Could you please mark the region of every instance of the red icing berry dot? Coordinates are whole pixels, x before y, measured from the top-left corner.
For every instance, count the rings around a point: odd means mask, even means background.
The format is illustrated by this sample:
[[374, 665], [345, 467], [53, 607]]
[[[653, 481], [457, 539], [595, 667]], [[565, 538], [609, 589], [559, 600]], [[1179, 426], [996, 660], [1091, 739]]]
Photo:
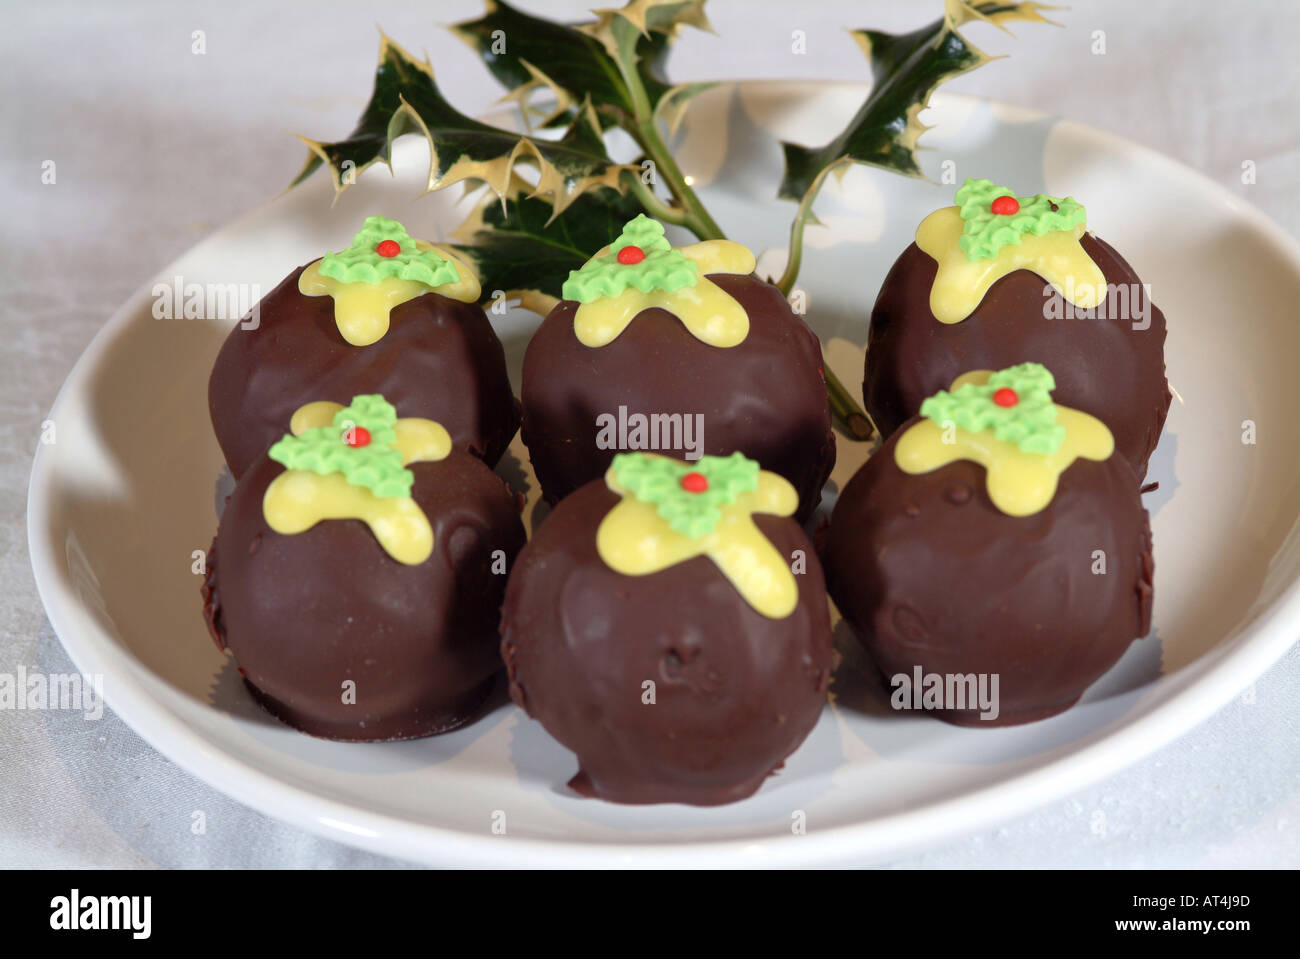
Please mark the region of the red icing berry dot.
[[347, 445], [354, 448], [359, 448], [367, 446], [371, 441], [371, 435], [368, 429], [362, 426], [355, 426], [345, 430], [342, 437], [343, 442]]
[[399, 243], [393, 240], [384, 240], [377, 245], [376, 252], [381, 256], [387, 258], [391, 258], [396, 256], [402, 251]]
[[627, 265], [634, 265], [644, 260], [646, 255], [642, 249], [634, 245], [629, 245], [620, 249], [617, 255], [617, 260], [620, 264]]
[[709, 486], [707, 478], [703, 474], [696, 472], [691, 472], [686, 474], [681, 478], [680, 485], [685, 491], [693, 493], [702, 493], [708, 490]]
[[991, 204], [991, 212], [998, 215], [1011, 215], [1017, 213], [1020, 207], [1018, 201], [1015, 197], [1008, 195], [1003, 195], [994, 199]]
[[995, 404], [1005, 408], [1013, 407], [1018, 403], [1019, 399], [1017, 394], [1013, 389], [1003, 387], [999, 389], [994, 393], [992, 398]]

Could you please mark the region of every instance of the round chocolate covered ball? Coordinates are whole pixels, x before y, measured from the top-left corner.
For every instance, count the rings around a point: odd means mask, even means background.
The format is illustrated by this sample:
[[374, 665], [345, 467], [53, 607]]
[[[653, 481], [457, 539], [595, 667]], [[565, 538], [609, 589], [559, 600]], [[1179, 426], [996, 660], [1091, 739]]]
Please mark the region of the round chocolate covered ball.
[[209, 381], [209, 404], [214, 430], [232, 474], [237, 478], [283, 434], [294, 411], [309, 401], [324, 400], [346, 403], [355, 395], [379, 393], [410, 416], [435, 417], [449, 432], [453, 441], [495, 466], [518, 427], [518, 408], [509, 383], [503, 347], [481, 307], [431, 292], [393, 307], [388, 331], [376, 342], [362, 348], [348, 343], [339, 332], [332, 296], [307, 296], [299, 291], [300, 267], [259, 302], [255, 324], [243, 321], [232, 330], [219, 353]]
[[1136, 273], [1113, 248], [1090, 234], [1083, 234], [1081, 246], [1102, 271], [1111, 290], [1123, 289], [1112, 297], [1116, 308], [1085, 311], [1071, 305], [1039, 275], [1027, 269], [1013, 271], [993, 284], [971, 315], [955, 323], [940, 323], [931, 311], [930, 297], [937, 270], [936, 261], [913, 242], [897, 260], [884, 281], [872, 313], [865, 366], [864, 407], [886, 438], [919, 410], [921, 402], [969, 370], [1005, 368], [1023, 362], [1039, 362], [1056, 373], [1055, 401], [1098, 417], [1112, 431], [1118, 451], [1130, 462], [1140, 480], [1159, 439], [1171, 399], [1165, 374], [1164, 347], [1166, 328], [1164, 314], [1150, 301]]
[[[703, 441], [695, 453], [724, 456], [738, 450], [791, 482], [800, 496], [799, 517], [806, 518], [816, 506], [836, 456], [819, 341], [775, 286], [752, 275], [711, 274], [707, 278], [740, 303], [749, 317], [749, 333], [739, 345], [717, 348], [696, 338], [675, 315], [661, 308], [643, 309], [611, 344], [587, 347], [574, 334], [574, 319], [579, 303], [567, 299], [555, 307], [532, 338], [524, 358], [521, 393], [522, 435], [545, 500], [553, 503], [606, 472], [616, 451], [648, 448], [686, 459], [684, 448], [646, 447], [628, 430], [618, 437], [618, 424], [635, 424], [637, 418], [676, 416], [677, 436], [690, 425], [692, 441]], [[612, 444], [601, 433], [601, 423], [615, 423]], [[700, 435], [694, 433], [695, 414], [702, 416]]]
[[569, 785], [582, 794], [622, 803], [676, 802], [710, 806], [752, 795], [808, 735], [820, 716], [835, 659], [822, 571], [807, 538], [792, 518], [755, 514], [756, 525], [784, 557], [802, 549], [807, 570], [797, 575], [798, 601], [793, 613], [775, 620], [753, 609], [709, 557], [700, 556], [647, 575], [629, 576], [610, 569], [596, 549], [597, 528], [620, 497], [598, 480], [560, 502], [521, 554], [511, 574], [503, 615], [501, 648], [514, 701], [578, 757], [579, 771]]
[[835, 507], [823, 546], [830, 592], [843, 616], [853, 625], [886, 682], [900, 674], [912, 679], [918, 666], [924, 674], [998, 676], [998, 717], [981, 719], [979, 709], [937, 710], [938, 717], [959, 725], [1012, 725], [1044, 718], [1066, 710], [1150, 628], [1153, 562], [1148, 517], [1140, 502], [1136, 478], [1126, 459], [1115, 453], [1103, 461], [1078, 459], [1061, 473], [1055, 497], [1040, 512], [1020, 517], [1008, 516], [993, 505], [986, 490], [986, 468], [964, 459], [931, 471], [911, 475], [898, 467], [894, 453], [904, 426], [849, 481]]
[[231, 652], [253, 695], [272, 715], [312, 735], [337, 740], [404, 740], [449, 731], [471, 720], [490, 691], [500, 667], [498, 622], [508, 566], [526, 541], [516, 497], [484, 463], [455, 447], [444, 460], [410, 464], [415, 478], [411, 496], [425, 514], [434, 533], [433, 553], [423, 562], [412, 566], [393, 560], [361, 519], [329, 519], [291, 536], [272, 531], [263, 514], [263, 499], [270, 484], [285, 468], [264, 454], [237, 484], [222, 516], [205, 583], [205, 613], [218, 646]]

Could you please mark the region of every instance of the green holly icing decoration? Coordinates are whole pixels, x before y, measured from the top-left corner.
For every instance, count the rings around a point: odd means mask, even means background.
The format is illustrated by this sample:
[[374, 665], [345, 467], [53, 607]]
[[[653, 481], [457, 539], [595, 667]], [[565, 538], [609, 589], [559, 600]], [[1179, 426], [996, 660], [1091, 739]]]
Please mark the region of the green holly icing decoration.
[[722, 517], [721, 507], [732, 504], [741, 494], [758, 489], [760, 468], [758, 463], [737, 452], [727, 457], [705, 455], [693, 463], [639, 453], [622, 453], [613, 457], [612, 468], [615, 482], [639, 501], [652, 505], [671, 528], [691, 538], [698, 538], [712, 532]]
[[[957, 242], [970, 261], [995, 258], [1004, 246], [1019, 243], [1025, 233], [1040, 236], [1048, 232], [1071, 229], [1087, 221], [1085, 208], [1070, 197], [1059, 199], [1041, 193], [1030, 197], [1016, 197], [1012, 191], [987, 179], [968, 178], [954, 195], [964, 223], [963, 233]], [[993, 203], [1001, 197], [1012, 197], [1019, 209], [1011, 213], [994, 212]]]
[[672, 246], [664, 235], [664, 225], [644, 214], [640, 214], [625, 225], [620, 235], [610, 246], [606, 254], [592, 258], [580, 269], [571, 271], [561, 290], [562, 298], [585, 303], [619, 295], [631, 286], [645, 293], [656, 291], [669, 292], [695, 285], [698, 279], [698, 265]]
[[379, 216], [370, 216], [365, 220], [362, 229], [354, 236], [351, 247], [337, 253], [326, 253], [318, 269], [320, 274], [344, 283], [363, 283], [372, 284], [394, 277], [418, 282], [434, 287], [457, 281], [460, 275], [454, 262], [429, 249], [420, 250], [399, 221]]
[[395, 424], [397, 419], [395, 409], [380, 395], [355, 395], [351, 404], [335, 414], [331, 426], [312, 428], [297, 436], [287, 434], [271, 447], [268, 456], [292, 470], [305, 470], [321, 475], [341, 472], [350, 484], [364, 487], [378, 497], [409, 497], [415, 475], [403, 465], [402, 455], [396, 446]]
[[1049, 455], [1057, 452], [1067, 436], [1065, 429], [1056, 423], [1057, 409], [1050, 396], [1055, 384], [1053, 375], [1040, 363], [1024, 363], [993, 373], [984, 385], [967, 383], [952, 392], [942, 390], [923, 401], [919, 413], [942, 427], [949, 423], [969, 432], [992, 430], [997, 439], [1014, 444], [1023, 452]]

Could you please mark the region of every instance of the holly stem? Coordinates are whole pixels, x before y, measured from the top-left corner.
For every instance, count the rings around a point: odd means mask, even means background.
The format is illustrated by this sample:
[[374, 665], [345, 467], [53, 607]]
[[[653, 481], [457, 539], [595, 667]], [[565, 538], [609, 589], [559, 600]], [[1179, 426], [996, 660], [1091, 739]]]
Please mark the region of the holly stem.
[[[632, 124], [625, 127], [649, 159], [677, 202], [677, 206], [667, 206], [634, 173], [631, 178], [632, 189], [648, 211], [659, 218], [686, 227], [701, 240], [725, 239], [725, 235], [688, 183], [660, 135], [646, 91], [636, 70], [637, 56], [635, 48], [639, 34], [621, 19], [615, 21], [621, 55], [615, 58], [633, 106]], [[826, 368], [825, 375], [829, 402], [833, 413], [847, 433], [856, 440], [867, 440], [876, 432], [874, 425], [833, 372]], [[792, 289], [801, 264], [803, 228], [811, 217], [812, 202], [825, 177], [825, 170], [800, 205], [792, 231], [790, 254], [785, 273], [778, 285], [786, 296]], [[673, 215], [663, 216], [665, 210]]]
[[645, 210], [653, 217], [665, 222], [690, 228], [687, 222], [687, 213], [683, 208], [671, 205], [658, 197], [635, 171], [625, 171], [625, 179]]
[[637, 119], [635, 139], [646, 154], [654, 162], [657, 175], [663, 179], [669, 191], [678, 201], [683, 215], [679, 223], [689, 229], [701, 240], [716, 239], [726, 239], [723, 230], [713, 219], [688, 183], [662, 139], [652, 118], [643, 122]]
[[636, 44], [640, 34], [626, 21], [619, 19], [614, 23], [621, 55], [615, 58], [633, 106], [632, 124], [627, 129], [647, 156], [655, 165], [655, 174], [663, 179], [666, 186], [679, 205], [680, 217], [676, 222], [690, 230], [700, 239], [726, 239], [722, 229], [713, 219], [688, 183], [660, 135], [646, 91], [636, 68], [637, 61]]
[[855, 440], [866, 441], [879, 432], [870, 418], [859, 406], [839, 379], [830, 369], [826, 368], [824, 372], [829, 402], [833, 414], [843, 429]]
[[838, 165], [831, 163], [814, 181], [800, 202], [791, 225], [788, 260], [785, 270], [776, 284], [787, 297], [793, 288], [801, 268], [804, 231], [808, 224], [816, 220], [812, 210], [813, 204], [823, 185], [827, 174]]
[[792, 224], [788, 258], [786, 268], [776, 284], [783, 294], [789, 297], [801, 268], [802, 254], [803, 224], [800, 218], [796, 217], [794, 224]]

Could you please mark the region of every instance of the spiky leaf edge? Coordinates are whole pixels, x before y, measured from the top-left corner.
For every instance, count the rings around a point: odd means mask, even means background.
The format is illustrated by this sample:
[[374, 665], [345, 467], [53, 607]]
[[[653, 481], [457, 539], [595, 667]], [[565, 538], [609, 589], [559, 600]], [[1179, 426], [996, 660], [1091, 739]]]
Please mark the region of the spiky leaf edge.
[[[711, 31], [699, 0], [654, 0], [653, 4], [635, 1], [622, 11], [598, 10], [596, 22], [569, 25], [535, 17], [500, 0], [485, 0], [485, 12], [478, 18], [449, 25], [453, 33], [471, 47], [506, 91], [500, 102], [516, 102], [526, 127], [531, 128], [535, 118], [542, 129], [569, 122], [580, 100], [589, 94], [602, 125], [628, 126], [634, 103], [617, 66], [612, 27], [616, 15], [628, 20], [641, 34], [636, 46], [638, 76], [653, 108], [669, 97], [681, 104], [684, 88], [699, 89], [699, 84], [670, 85], [661, 68], [673, 41], [686, 25]], [[531, 108], [533, 93], [548, 89], [555, 102], [547, 112]], [[507, 46], [502, 52], [495, 45], [503, 38]]]
[[[851, 163], [864, 163], [916, 178], [924, 178], [916, 156], [919, 138], [929, 127], [919, 121], [919, 114], [929, 106], [930, 97], [939, 86], [955, 77], [972, 71], [995, 59], [965, 39], [958, 28], [971, 21], [987, 22], [1008, 33], [1006, 23], [1018, 21], [1054, 24], [1040, 12], [1057, 8], [1036, 2], [1005, 3], [947, 0], [943, 18], [908, 34], [890, 34], [866, 29], [849, 31], [870, 60], [875, 83], [863, 104], [843, 131], [822, 147], [812, 148], [782, 141], [786, 169], [777, 196], [803, 203], [820, 190], [828, 173], [835, 171], [840, 177]], [[940, 70], [931, 77], [914, 79], [921, 85], [907, 97], [909, 103], [900, 116], [895, 105], [892, 116], [874, 118], [878, 127], [895, 130], [876, 155], [857, 155], [844, 151], [853, 132], [866, 126], [882, 103], [905, 81], [906, 72], [899, 67], [911, 60], [914, 73], [931, 66], [930, 55], [945, 49], [956, 66]], [[806, 222], [814, 222], [809, 211], [800, 211]]]
[[[355, 130], [347, 139], [331, 143], [299, 137], [309, 148], [309, 157], [289, 187], [297, 186], [324, 164], [329, 169], [337, 198], [366, 168], [381, 160], [391, 168], [391, 145], [397, 137], [410, 133], [423, 134], [430, 149], [430, 166], [424, 194], [464, 181], [483, 181], [503, 198], [517, 163], [532, 165], [540, 172], [533, 195], [551, 197], [554, 215], [559, 215], [574, 199], [589, 190], [604, 186], [622, 193], [621, 173], [634, 168], [613, 162], [606, 153], [600, 126], [588, 101], [581, 106], [567, 132], [560, 139], [539, 141], [486, 124], [458, 113], [441, 95], [428, 60], [419, 60], [382, 32], [374, 92]], [[510, 146], [490, 161], [462, 155], [443, 169], [435, 133], [407, 94], [415, 95], [418, 90], [434, 109], [450, 111], [458, 125], [453, 135], [490, 137]], [[390, 113], [382, 140], [372, 130], [384, 112]], [[395, 87], [397, 104], [380, 102], [380, 96]], [[390, 85], [383, 82], [386, 69], [399, 77]], [[345, 176], [343, 167], [350, 159], [354, 167]], [[368, 146], [359, 149], [356, 143], [368, 141]]]

